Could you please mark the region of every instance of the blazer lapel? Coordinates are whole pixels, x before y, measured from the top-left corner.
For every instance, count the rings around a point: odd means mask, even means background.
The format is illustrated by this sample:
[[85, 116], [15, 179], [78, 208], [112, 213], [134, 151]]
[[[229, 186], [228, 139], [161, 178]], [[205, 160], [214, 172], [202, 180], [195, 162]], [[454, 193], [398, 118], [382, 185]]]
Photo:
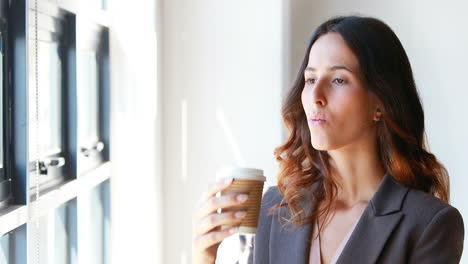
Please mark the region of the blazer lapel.
[[403, 201], [409, 189], [399, 184], [387, 173], [384, 177], [377, 191], [367, 206], [347, 243], [337, 261], [337, 264], [352, 263], [376, 263], [381, 252], [386, 242], [393, 231], [403, 217], [403, 213], [400, 212]]
[[[405, 196], [409, 189], [399, 184], [387, 173], [386, 173], [378, 189], [361, 216], [346, 245], [337, 260], [337, 264], [354, 263], [366, 264], [376, 262], [387, 240], [400, 221], [403, 215], [400, 211]], [[283, 229], [279, 227], [280, 223], [275, 219], [273, 223], [276, 227], [272, 226], [270, 230], [281, 230], [270, 234], [270, 264], [283, 263], [308, 264], [311, 242], [312, 223], [308, 224], [294, 231], [288, 231], [292, 226], [292, 224], [287, 223]], [[304, 203], [306, 212], [311, 213], [315, 205], [309, 200]], [[290, 214], [286, 207], [282, 207], [280, 211], [282, 216], [289, 218]], [[275, 215], [274, 219], [279, 216]]]
[[[280, 264], [289, 263], [293, 264], [297, 263], [303, 264], [307, 264], [309, 259], [310, 241], [308, 241], [311, 234], [312, 229], [312, 224], [307, 224], [307, 225], [295, 231], [288, 231], [284, 230], [280, 232], [271, 234], [270, 241], [270, 264]], [[287, 227], [291, 227], [293, 225], [288, 224]]]
[[[291, 231], [293, 228], [293, 224], [287, 223], [284, 219], [280, 224], [277, 219], [278, 215], [275, 215], [273, 223], [276, 227], [271, 226], [271, 230], [281, 230], [278, 232], [272, 232], [270, 235], [270, 259], [269, 263], [274, 264], [282, 264], [286, 263], [299, 264], [309, 264], [309, 257], [311, 241], [311, 236], [313, 225], [309, 223], [298, 229]], [[306, 211], [306, 215], [310, 215], [314, 209], [314, 204], [311, 199], [306, 199], [301, 203], [302, 207]], [[291, 216], [288, 207], [282, 207], [279, 214], [287, 219]], [[314, 191], [318, 184], [314, 184], [310, 189]], [[281, 223], [283, 223], [285, 227], [280, 228]]]

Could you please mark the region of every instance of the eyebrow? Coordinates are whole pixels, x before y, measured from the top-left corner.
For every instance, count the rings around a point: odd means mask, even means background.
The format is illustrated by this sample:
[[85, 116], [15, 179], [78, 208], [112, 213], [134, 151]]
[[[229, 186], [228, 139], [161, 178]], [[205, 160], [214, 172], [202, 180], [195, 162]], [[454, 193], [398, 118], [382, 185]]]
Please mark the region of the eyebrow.
[[[328, 71], [341, 70], [345, 70], [352, 73], [354, 72], [345, 66], [341, 65], [335, 65], [337, 66], [332, 66], [328, 68]], [[304, 71], [304, 73], [310, 71], [316, 71], [316, 69], [312, 67], [307, 67]]]

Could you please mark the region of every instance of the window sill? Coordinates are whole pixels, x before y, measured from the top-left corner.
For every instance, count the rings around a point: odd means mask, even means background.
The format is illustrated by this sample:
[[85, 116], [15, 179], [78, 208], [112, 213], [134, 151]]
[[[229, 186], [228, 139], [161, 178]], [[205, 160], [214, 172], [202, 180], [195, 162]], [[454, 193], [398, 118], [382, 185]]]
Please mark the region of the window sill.
[[12, 205], [0, 210], [0, 237], [7, 233], [28, 222], [34, 221], [35, 218], [47, 214], [50, 209], [54, 209], [78, 196], [81, 193], [91, 189], [110, 178], [111, 172], [111, 162], [106, 162], [95, 169], [83, 174], [81, 174], [79, 178], [65, 183], [41, 195], [38, 201], [33, 200], [27, 205]]

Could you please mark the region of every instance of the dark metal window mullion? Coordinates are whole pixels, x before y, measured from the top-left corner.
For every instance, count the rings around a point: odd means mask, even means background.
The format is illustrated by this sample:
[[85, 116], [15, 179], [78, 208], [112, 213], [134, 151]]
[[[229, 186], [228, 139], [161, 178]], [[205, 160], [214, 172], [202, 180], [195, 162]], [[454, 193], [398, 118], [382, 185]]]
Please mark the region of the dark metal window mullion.
[[110, 122], [110, 91], [109, 78], [110, 74], [109, 69], [109, 32], [107, 28], [103, 28], [100, 33], [100, 41], [98, 49], [98, 77], [99, 83], [98, 87], [99, 93], [99, 140], [104, 143], [104, 149], [102, 153], [102, 159], [105, 161], [109, 161], [109, 154]]
[[62, 50], [63, 71], [62, 86], [64, 87], [62, 95], [62, 105], [63, 113], [62, 117], [63, 135], [62, 140], [63, 154], [67, 162], [64, 173], [67, 179], [77, 179], [77, 129], [77, 86], [76, 47], [76, 16], [72, 15], [65, 15], [65, 24], [63, 28], [65, 33], [62, 40], [64, 44]]
[[29, 162], [28, 147], [28, 81], [27, 38], [27, 17], [28, 11], [26, 7], [26, 0], [10, 1], [8, 16], [8, 43], [7, 62], [8, 66], [7, 70], [8, 86], [6, 97], [8, 102], [7, 123], [8, 128], [6, 132], [7, 141], [5, 157], [7, 172], [7, 177], [12, 180], [12, 203], [18, 205], [26, 205], [28, 201], [28, 179], [29, 175], [28, 166]]
[[8, 86], [8, 69], [7, 44], [8, 40], [7, 35], [7, 18], [8, 2], [4, 0], [0, 0], [0, 52], [2, 57], [1, 64], [2, 62], [1, 69], [2, 82], [0, 83], [2, 96], [1, 97], [2, 101], [1, 105], [2, 107], [1, 111], [2, 119], [1, 117], [2, 122], [1, 126], [2, 132], [1, 145], [2, 157], [0, 171], [0, 208], [7, 205], [11, 196], [11, 181], [6, 173], [7, 167], [6, 156], [8, 139], [6, 131], [8, 128], [8, 92], [7, 94]]

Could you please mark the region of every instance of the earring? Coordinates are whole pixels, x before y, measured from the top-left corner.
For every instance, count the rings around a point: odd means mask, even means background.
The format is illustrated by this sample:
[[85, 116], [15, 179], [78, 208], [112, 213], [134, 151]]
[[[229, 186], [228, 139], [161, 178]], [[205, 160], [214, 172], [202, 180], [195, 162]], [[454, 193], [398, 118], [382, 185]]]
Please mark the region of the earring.
[[382, 115], [380, 111], [379, 109], [374, 118], [374, 122], [379, 122]]

